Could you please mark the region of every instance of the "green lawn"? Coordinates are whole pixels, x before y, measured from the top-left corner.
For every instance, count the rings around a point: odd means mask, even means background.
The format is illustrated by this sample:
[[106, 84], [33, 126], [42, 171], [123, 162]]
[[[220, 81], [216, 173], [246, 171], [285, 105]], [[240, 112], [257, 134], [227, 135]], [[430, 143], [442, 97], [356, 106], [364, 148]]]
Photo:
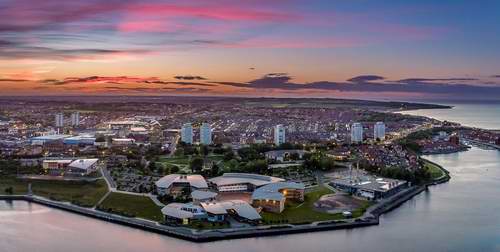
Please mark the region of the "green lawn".
[[105, 181], [101, 179], [94, 182], [64, 181], [57, 181], [53, 180], [49, 181], [41, 180], [21, 180], [13, 178], [9, 179], [0, 179], [0, 193], [5, 193], [5, 189], [9, 187], [13, 187], [13, 194], [23, 194], [27, 193], [28, 183], [32, 183], [32, 190], [34, 194], [54, 200], [71, 202], [77, 205], [88, 207], [92, 207], [105, 195], [108, 190]]
[[14, 178], [1, 178], [0, 181], [0, 194], [5, 194], [5, 190], [8, 188], [12, 187], [13, 189], [13, 194], [26, 194], [28, 190], [27, 191], [28, 186], [27, 183], [17, 180]]
[[[339, 220], [344, 218], [341, 213], [333, 214], [319, 212], [314, 210], [314, 203], [322, 196], [328, 194], [332, 194], [332, 191], [325, 187], [322, 186], [311, 192], [305, 194], [305, 199], [303, 203], [293, 203], [289, 204], [288, 202], [283, 212], [279, 214], [275, 213], [264, 212], [261, 214], [263, 218], [264, 223], [270, 224], [277, 223], [285, 223], [296, 224], [309, 223], [317, 221], [335, 220]], [[365, 206], [352, 212], [354, 218], [361, 216], [369, 205], [368, 201]]]
[[106, 199], [97, 207], [102, 210], [118, 214], [130, 217], [137, 217], [151, 220], [156, 221], [162, 221], [163, 217], [161, 212], [161, 208], [154, 203], [149, 197], [132, 195], [112, 192]]
[[433, 163], [426, 160], [424, 160], [424, 167], [429, 170], [431, 174], [431, 178], [433, 179], [437, 179], [445, 175], [446, 175], [444, 171], [439, 167]]

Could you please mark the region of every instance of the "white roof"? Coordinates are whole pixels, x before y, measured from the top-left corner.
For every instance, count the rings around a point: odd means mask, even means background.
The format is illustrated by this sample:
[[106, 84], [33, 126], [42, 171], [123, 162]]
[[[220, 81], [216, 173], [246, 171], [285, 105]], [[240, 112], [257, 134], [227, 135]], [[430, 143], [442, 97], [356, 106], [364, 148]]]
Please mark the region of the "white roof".
[[202, 200], [214, 198], [217, 196], [217, 193], [209, 191], [197, 190], [196, 190], [191, 193], [191, 196], [193, 199]]
[[174, 183], [188, 183], [193, 187], [200, 189], [204, 188], [208, 188], [207, 182], [206, 181], [203, 176], [199, 175], [187, 175], [175, 174], [172, 174], [165, 176], [159, 180], [155, 183], [157, 187], [162, 188], [167, 188], [171, 187]]
[[246, 219], [253, 220], [258, 220], [262, 218], [257, 211], [249, 204], [245, 201], [241, 200], [228, 200], [230, 201], [215, 202], [205, 203], [201, 203], [201, 205], [204, 209], [207, 212], [215, 214], [226, 214], [229, 210], [233, 210], [239, 216]]
[[251, 205], [246, 202], [242, 200], [231, 200], [229, 201], [225, 201], [221, 203], [224, 205], [225, 210], [233, 210], [241, 217], [251, 220], [256, 220], [261, 219], [261, 217], [257, 211]]
[[56, 162], [61, 164], [66, 163], [70, 163], [74, 161], [70, 159], [58, 159], [60, 160], [54, 159], [50, 159], [48, 160], [43, 160], [44, 163], [49, 163], [49, 162], [51, 163]]
[[126, 138], [113, 138], [112, 141], [119, 142], [117, 141], [128, 142], [134, 142], [135, 140], [136, 139]]
[[259, 188], [254, 191], [252, 195], [252, 200], [256, 199], [263, 200], [280, 200], [284, 199], [285, 196], [281, 193], [278, 191], [286, 189], [304, 190], [306, 186], [302, 183], [290, 182], [275, 182], [277, 183], [272, 183]]
[[80, 169], [86, 170], [90, 169], [91, 166], [98, 162], [98, 159], [77, 159], [69, 164], [70, 167]]
[[132, 127], [130, 130], [134, 132], [148, 131], [147, 130], [147, 129], [143, 127]]
[[225, 173], [221, 176], [217, 177], [208, 180], [218, 186], [232, 185], [235, 184], [252, 184], [257, 187], [276, 182], [284, 181], [285, 180], [280, 178], [269, 176], [256, 174], [242, 173]]
[[164, 207], [163, 207], [161, 211], [164, 215], [180, 219], [189, 219], [194, 217], [195, 215], [194, 213], [189, 211], [183, 210], [183, 208], [185, 209], [190, 208], [194, 208], [198, 209], [200, 213], [202, 213], [202, 209], [200, 207], [194, 206], [191, 204], [175, 203], [171, 203]]
[[206, 202], [204, 203], [200, 203], [200, 204], [204, 209], [206, 212], [214, 214], [226, 214], [227, 212], [221, 202]]

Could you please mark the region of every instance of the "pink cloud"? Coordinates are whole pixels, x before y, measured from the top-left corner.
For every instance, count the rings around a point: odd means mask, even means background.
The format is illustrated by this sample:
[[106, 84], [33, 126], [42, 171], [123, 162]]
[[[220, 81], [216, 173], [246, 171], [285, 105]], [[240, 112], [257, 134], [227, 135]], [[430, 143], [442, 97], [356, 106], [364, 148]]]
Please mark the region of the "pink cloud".
[[287, 12], [288, 13], [283, 12], [264, 10], [260, 10], [236, 7], [214, 6], [193, 6], [151, 3], [152, 4], [132, 4], [126, 7], [125, 10], [129, 15], [140, 16], [185, 17], [192, 18], [209, 19], [229, 21], [246, 21], [269, 22], [275, 22], [296, 20], [300, 16]]

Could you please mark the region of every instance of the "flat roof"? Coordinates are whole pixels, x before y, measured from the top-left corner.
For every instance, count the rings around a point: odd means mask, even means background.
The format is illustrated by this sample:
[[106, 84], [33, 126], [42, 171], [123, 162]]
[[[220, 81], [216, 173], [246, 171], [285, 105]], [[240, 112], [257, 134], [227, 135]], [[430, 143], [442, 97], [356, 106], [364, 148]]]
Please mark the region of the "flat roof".
[[74, 168], [86, 170], [90, 169], [91, 166], [98, 162], [98, 159], [77, 159], [70, 163], [69, 166]]
[[362, 178], [357, 180], [355, 179], [344, 178], [332, 180], [332, 183], [348, 186], [360, 189], [369, 190], [373, 191], [386, 192], [393, 188], [397, 187], [408, 182], [406, 181], [394, 179], [384, 178], [369, 176], [363, 176]]
[[31, 140], [37, 140], [41, 141], [52, 140], [56, 140], [63, 139], [69, 137], [71, 137], [71, 135], [47, 135], [43, 136], [40, 136], [31, 138]]

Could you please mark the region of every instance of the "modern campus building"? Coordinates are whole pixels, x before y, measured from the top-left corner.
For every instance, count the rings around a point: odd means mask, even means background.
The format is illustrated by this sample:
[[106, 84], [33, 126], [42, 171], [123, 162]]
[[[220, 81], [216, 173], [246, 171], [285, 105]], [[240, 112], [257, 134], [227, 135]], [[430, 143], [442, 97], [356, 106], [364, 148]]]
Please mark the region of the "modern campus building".
[[173, 203], [169, 204], [162, 209], [162, 212], [165, 217], [165, 221], [169, 223], [184, 224], [188, 224], [193, 220], [206, 220], [210, 222], [222, 222], [226, 220], [228, 216], [230, 216], [239, 221], [253, 223], [257, 222], [262, 218], [259, 214], [251, 205], [244, 201], [240, 200], [227, 200], [229, 201], [211, 202], [203, 202], [199, 204], [191, 203]]
[[408, 181], [384, 178], [379, 178], [372, 176], [361, 176], [363, 177], [350, 178], [352, 177], [347, 177], [335, 179], [329, 183], [333, 187], [351, 193], [356, 196], [368, 199], [369, 200], [376, 200], [384, 198], [391, 196], [395, 194], [403, 189], [408, 187]]
[[253, 223], [258, 221], [262, 218], [257, 211], [248, 203], [242, 200], [227, 200], [229, 201], [213, 202], [205, 202], [200, 204], [207, 213], [207, 220], [213, 222], [217, 222], [224, 221], [229, 215], [239, 221], [245, 222], [249, 222]]
[[256, 188], [272, 183], [281, 182], [285, 180], [280, 178], [270, 176], [254, 174], [244, 173], [225, 173], [221, 176], [209, 179], [209, 184], [215, 189], [219, 192], [253, 192]]
[[55, 127], [64, 127], [64, 114], [62, 113], [57, 113], [55, 116]]
[[62, 175], [67, 176], [86, 176], [93, 172], [97, 170], [98, 159], [60, 159], [58, 160], [43, 160], [42, 165], [43, 169], [50, 175], [56, 175], [58, 176]]
[[384, 140], [385, 138], [386, 128], [384, 123], [382, 122], [376, 122], [374, 126], [374, 140], [380, 139], [378, 140]]
[[187, 123], [183, 125], [181, 131], [181, 141], [187, 144], [193, 144], [193, 130], [192, 125], [191, 123]]
[[217, 193], [205, 190], [196, 190], [191, 192], [191, 197], [193, 201], [193, 203], [198, 204], [202, 202], [206, 202], [213, 201], [215, 200], [218, 194]]
[[351, 126], [351, 142], [354, 143], [362, 143], [363, 141], [363, 127], [361, 123], [353, 123]]
[[276, 125], [274, 129], [274, 144], [278, 146], [286, 142], [285, 133], [285, 129], [283, 125], [279, 124], [280, 125]]
[[190, 193], [197, 190], [204, 190], [208, 189], [208, 185], [206, 181], [203, 176], [199, 175], [189, 175], [172, 174], [165, 176], [156, 182], [155, 183], [158, 195], [170, 195], [176, 197], [185, 193], [185, 192]]
[[269, 212], [280, 213], [285, 209], [285, 200], [292, 200], [300, 202], [304, 201], [304, 197], [305, 185], [301, 183], [291, 182], [278, 182], [274, 183], [271, 183], [258, 188], [253, 192], [252, 197], [252, 205], [255, 207], [260, 207], [264, 210]]
[[71, 113], [71, 126], [76, 127], [78, 127], [80, 124], [80, 116], [78, 111]]
[[202, 123], [201, 127], [200, 128], [200, 144], [207, 145], [213, 144], [212, 143], [212, 130], [210, 124], [206, 123]]
[[198, 205], [191, 203], [171, 203], [163, 207], [161, 211], [165, 218], [165, 222], [169, 223], [182, 224], [189, 224], [193, 220], [203, 219], [206, 218], [206, 213], [202, 207]]

